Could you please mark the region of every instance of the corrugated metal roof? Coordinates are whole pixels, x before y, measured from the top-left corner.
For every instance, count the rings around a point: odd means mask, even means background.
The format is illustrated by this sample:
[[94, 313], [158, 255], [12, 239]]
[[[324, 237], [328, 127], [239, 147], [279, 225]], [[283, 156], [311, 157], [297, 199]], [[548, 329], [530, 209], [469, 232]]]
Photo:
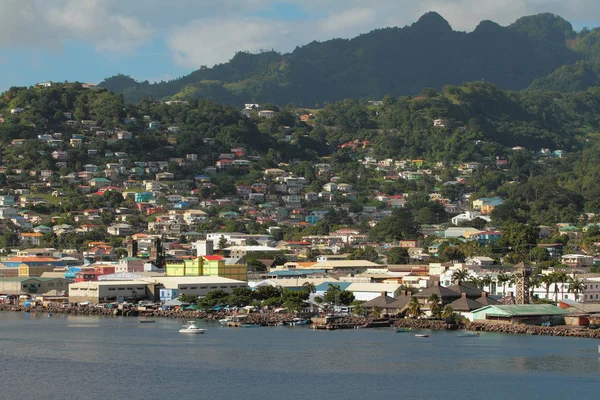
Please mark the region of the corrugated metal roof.
[[552, 305], [546, 304], [528, 304], [524, 305], [492, 305], [484, 307], [474, 311], [475, 314], [482, 313], [492, 316], [504, 316], [508, 317], [517, 316], [554, 315], [564, 315], [569, 313], [569, 312]]

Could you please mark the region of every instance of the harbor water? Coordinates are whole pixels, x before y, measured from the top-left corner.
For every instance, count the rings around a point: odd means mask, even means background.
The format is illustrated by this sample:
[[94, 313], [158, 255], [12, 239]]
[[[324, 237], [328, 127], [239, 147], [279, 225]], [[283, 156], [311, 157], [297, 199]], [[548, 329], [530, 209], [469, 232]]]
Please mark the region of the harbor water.
[[77, 316], [16, 313], [1, 313], [0, 318], [0, 351], [2, 363], [2, 380], [1, 399], [161, 399], [303, 399], [307, 398], [350, 399], [382, 398], [463, 400], [467, 398], [503, 399], [562, 399], [575, 395], [584, 398], [597, 398], [600, 388], [600, 358], [598, 340], [541, 336], [483, 334], [479, 337], [458, 337], [456, 332], [422, 331], [430, 337], [416, 338], [413, 332], [396, 333], [393, 328], [328, 331], [314, 331], [304, 327], [264, 327], [253, 329], [220, 327], [218, 323], [199, 321], [198, 326], [208, 330], [203, 335], [188, 335], [177, 333], [184, 320], [157, 319], [155, 323], [140, 323], [138, 318]]

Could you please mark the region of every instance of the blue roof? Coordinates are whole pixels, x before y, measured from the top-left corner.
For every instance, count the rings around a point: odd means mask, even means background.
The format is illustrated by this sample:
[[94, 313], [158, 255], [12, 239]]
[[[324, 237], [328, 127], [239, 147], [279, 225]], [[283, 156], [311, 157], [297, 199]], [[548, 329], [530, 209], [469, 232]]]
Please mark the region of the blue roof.
[[352, 283], [353, 282], [344, 282], [333, 281], [329, 282], [325, 282], [318, 285], [315, 288], [317, 292], [326, 292], [328, 289], [330, 284], [337, 286], [342, 290], [346, 290]]

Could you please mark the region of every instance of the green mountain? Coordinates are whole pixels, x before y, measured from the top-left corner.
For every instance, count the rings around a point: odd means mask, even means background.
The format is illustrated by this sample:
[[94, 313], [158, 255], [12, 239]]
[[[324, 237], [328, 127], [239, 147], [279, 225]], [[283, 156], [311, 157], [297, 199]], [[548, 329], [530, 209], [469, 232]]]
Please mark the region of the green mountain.
[[563, 66], [558, 69], [547, 76], [533, 81], [529, 89], [537, 91], [549, 91], [572, 92], [582, 91], [591, 87], [600, 86], [600, 63], [589, 61], [580, 61], [575, 64]]
[[572, 42], [577, 36], [568, 22], [552, 14], [543, 14], [522, 18], [506, 28], [490, 21], [482, 21], [474, 31], [469, 33], [453, 31], [449, 23], [436, 13], [430, 11], [410, 26], [379, 29], [352, 39], [337, 39], [321, 42], [313, 42], [297, 48], [291, 53], [264, 52], [259, 54], [239, 52], [228, 62], [209, 68], [204, 67], [176, 80], [158, 83], [136, 82], [129, 77], [118, 75], [107, 79], [99, 85], [124, 95], [126, 100], [135, 101], [150, 97], [155, 99], [174, 98], [208, 98], [238, 106], [246, 102], [293, 104], [309, 107], [346, 98], [380, 99], [388, 93], [394, 96], [416, 94], [426, 87], [440, 89], [448, 84], [461, 84], [466, 81], [483, 80], [493, 82], [505, 89], [522, 89], [528, 87], [534, 79], [544, 77], [563, 65], [572, 64], [583, 58], [585, 52], [576, 46], [588, 49], [588, 45], [582, 41]]

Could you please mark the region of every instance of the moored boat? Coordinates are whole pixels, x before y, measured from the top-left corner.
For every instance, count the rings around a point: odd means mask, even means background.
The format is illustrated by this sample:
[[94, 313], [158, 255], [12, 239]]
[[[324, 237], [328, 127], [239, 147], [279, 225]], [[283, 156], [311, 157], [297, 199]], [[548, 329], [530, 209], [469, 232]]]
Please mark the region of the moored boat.
[[147, 319], [143, 319], [138, 322], [142, 323], [155, 323], [155, 320]]
[[416, 334], [413, 336], [420, 338], [425, 338], [429, 337], [429, 334]]
[[306, 325], [308, 324], [308, 320], [300, 318], [295, 318], [291, 321], [291, 325], [293, 326]]
[[257, 328], [261, 326], [257, 324], [244, 324], [244, 323], [240, 325], [240, 327], [245, 328]]
[[396, 332], [399, 333], [411, 332], [413, 330], [409, 327], [398, 327], [400, 328], [396, 328]]

